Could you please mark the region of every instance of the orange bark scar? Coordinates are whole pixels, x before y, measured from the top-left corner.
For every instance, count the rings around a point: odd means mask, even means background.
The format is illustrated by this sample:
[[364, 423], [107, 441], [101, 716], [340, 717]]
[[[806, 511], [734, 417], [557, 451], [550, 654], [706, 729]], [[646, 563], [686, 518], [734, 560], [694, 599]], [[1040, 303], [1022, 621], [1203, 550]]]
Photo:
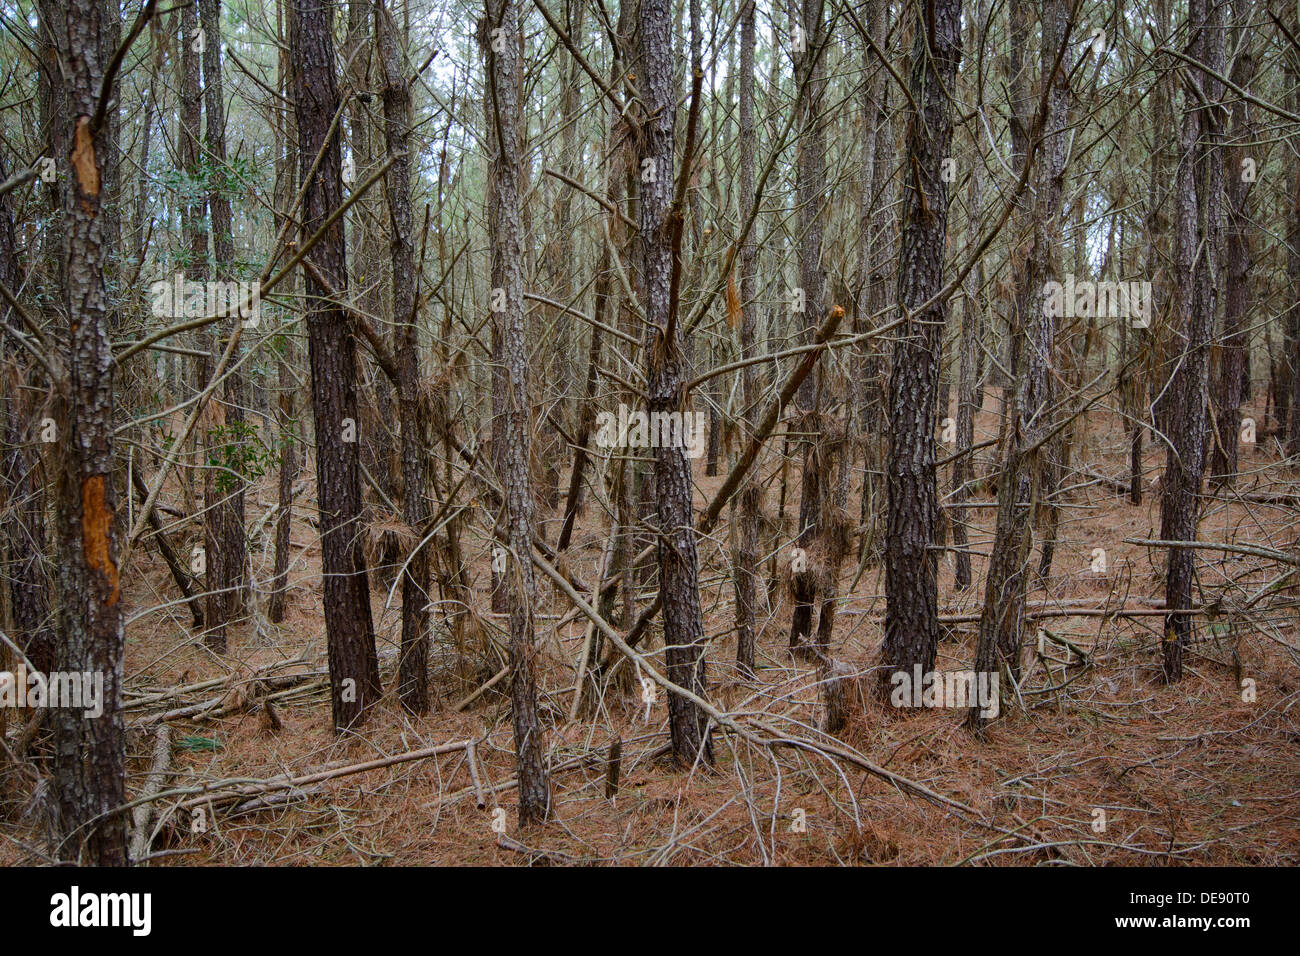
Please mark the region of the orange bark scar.
[[100, 174], [96, 164], [92, 134], [90, 130], [90, 118], [82, 115], [77, 121], [71, 158], [71, 162], [82, 190], [85, 194], [98, 196], [100, 190]]
[[119, 573], [110, 555], [109, 536], [114, 513], [105, 505], [105, 478], [101, 475], [92, 475], [82, 482], [82, 519], [84, 552], [89, 568], [98, 571], [106, 577], [112, 589], [105, 605], [112, 607], [117, 603], [120, 594]]

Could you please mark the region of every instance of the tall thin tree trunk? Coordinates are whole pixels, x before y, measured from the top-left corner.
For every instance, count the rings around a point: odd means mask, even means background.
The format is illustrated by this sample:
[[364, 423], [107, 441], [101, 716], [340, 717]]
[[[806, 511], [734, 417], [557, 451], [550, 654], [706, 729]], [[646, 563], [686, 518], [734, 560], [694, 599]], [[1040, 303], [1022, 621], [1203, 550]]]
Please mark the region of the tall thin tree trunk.
[[[105, 114], [106, 143], [103, 158], [103, 179], [102, 188], [104, 197], [102, 233], [106, 252], [105, 265], [105, 280], [108, 287], [115, 292], [124, 279], [123, 268], [126, 260], [121, 243], [121, 227], [124, 196], [121, 187], [121, 166], [122, 160], [120, 103], [114, 102]], [[101, 62], [107, 65], [120, 45], [123, 15], [117, 0], [102, 0], [104, 5]], [[110, 296], [107, 306], [110, 332], [116, 333], [120, 320], [120, 313], [115, 303], [115, 296]]]
[[[973, 454], [975, 418], [983, 404], [983, 391], [977, 354], [987, 308], [984, 265], [982, 257], [972, 274], [973, 289], [968, 288], [962, 303], [959, 349], [959, 375], [955, 451], [958, 456], [952, 467], [952, 536], [955, 564], [955, 588], [960, 591], [971, 586], [972, 572], [968, 530], [971, 511], [961, 506], [970, 498], [970, 485], [975, 476]], [[979, 148], [980, 132], [974, 132], [975, 157], [968, 186], [967, 242], [972, 243], [983, 227], [982, 215], [984, 171]], [[988, 27], [987, 0], [978, 0], [970, 34], [974, 44], [985, 43]]]
[[[181, 8], [180, 61], [180, 157], [183, 168], [195, 185], [189, 201], [180, 208], [185, 250], [189, 260], [184, 269], [185, 278], [198, 282], [207, 281], [209, 260], [206, 194], [196, 184], [202, 181], [201, 125], [203, 106], [201, 67], [206, 37], [201, 35], [197, 3], [187, 0]], [[228, 608], [223, 589], [223, 577], [221, 510], [214, 505], [218, 498], [218, 475], [212, 466], [202, 467], [204, 506], [202, 515], [204, 563], [206, 567], [205, 622], [204, 643], [219, 654], [227, 649]], [[224, 406], [210, 401], [201, 416], [196, 442], [205, 466], [218, 447], [221, 437], [217, 427]], [[198, 357], [194, 366], [194, 390], [200, 393], [206, 384], [211, 366], [212, 334], [206, 327], [197, 333]]]
[[[890, 295], [888, 278], [896, 247], [896, 206], [887, 196], [894, 171], [896, 152], [893, 122], [888, 109], [890, 91], [885, 64], [880, 63], [875, 84], [871, 189], [872, 215], [863, 242], [870, 248], [865, 305], [859, 318], [883, 316]], [[885, 426], [885, 396], [886, 358], [882, 341], [872, 340], [867, 344], [864, 371], [863, 406], [860, 411], [860, 431], [863, 450], [863, 469], [859, 521], [861, 528], [858, 559], [861, 566], [873, 556], [868, 549], [874, 550], [883, 516], [882, 472], [883, 454], [888, 430]], [[890, 3], [886, 0], [880, 0], [873, 31], [878, 46], [886, 56], [891, 55], [886, 41]]]
[[521, 247], [520, 138], [521, 109], [519, 23], [515, 0], [488, 0], [481, 38], [487, 72], [487, 96], [490, 120], [495, 124], [494, 152], [490, 173], [494, 186], [488, 211], [493, 289], [504, 291], [504, 309], [494, 309], [506, 380], [503, 443], [499, 451], [499, 473], [504, 483], [508, 555], [504, 576], [510, 625], [511, 703], [518, 778], [520, 827], [544, 821], [548, 814], [550, 794], [543, 733], [538, 717], [534, 668], [534, 606], [536, 591], [532, 561], [534, 504], [529, 471], [530, 429], [527, 391], [528, 355], [523, 297], [523, 252]]
[[[1300, 162], [1294, 168], [1291, 191], [1289, 197], [1286, 241], [1288, 253], [1289, 304], [1282, 326], [1281, 357], [1277, 364], [1275, 409], [1280, 432], [1286, 436], [1285, 448], [1289, 458], [1300, 454]], [[1285, 54], [1287, 88], [1292, 91], [1291, 104], [1293, 110], [1300, 109], [1300, 53], [1289, 48]], [[1300, 14], [1290, 19], [1293, 33], [1300, 28]]]
[[[364, 551], [358, 434], [357, 365], [353, 330], [344, 309], [309, 271], [306, 277], [307, 313], [324, 577], [324, 607], [330, 669], [333, 724], [338, 732], [361, 722], [382, 693], [380, 683]], [[295, 111], [299, 137], [299, 179], [306, 184], [302, 210], [304, 240], [316, 233], [342, 202], [341, 151], [338, 130], [329, 131], [340, 105], [336, 76], [331, 5], [315, 0], [293, 0], [292, 53]], [[346, 246], [341, 219], [335, 221], [311, 252], [308, 259], [339, 295], [347, 294]], [[322, 154], [319, 169], [311, 174], [317, 153]]]
[[[646, 114], [639, 131], [638, 156], [641, 178], [637, 214], [636, 265], [646, 321], [645, 354], [649, 414], [680, 413], [684, 411], [685, 362], [677, 308], [675, 280], [679, 263], [675, 263], [670, 230], [680, 236], [681, 220], [670, 217], [674, 182], [674, 134], [675, 124], [674, 65], [669, 0], [640, 0], [636, 18], [640, 62], [633, 68]], [[654, 452], [654, 487], [657, 517], [657, 550], [668, 680], [698, 695], [705, 693], [704, 633], [699, 591], [697, 548], [694, 533], [691, 472], [684, 448], [661, 442]], [[668, 704], [673, 755], [684, 765], [693, 764], [702, 752], [705, 762], [713, 762], [712, 743], [706, 732], [707, 717], [692, 700], [670, 693]]]
[[[755, 669], [757, 617], [756, 592], [758, 569], [758, 532], [761, 488], [756, 469], [739, 493], [737, 548], [733, 559], [736, 602], [737, 664], [743, 674], [752, 675]], [[754, 209], [755, 122], [754, 115], [754, 58], [756, 38], [756, 0], [742, 0], [739, 77], [739, 157], [738, 188], [740, 223], [747, 222]], [[755, 358], [755, 282], [756, 242], [747, 237], [739, 253], [739, 282], [736, 307], [740, 310], [739, 333], [741, 360]], [[758, 388], [754, 366], [745, 366], [741, 371], [743, 419], [752, 430], [760, 417]]]
[[[1223, 332], [1215, 388], [1217, 439], [1211, 452], [1210, 477], [1216, 486], [1231, 485], [1238, 471], [1238, 444], [1246, 370], [1247, 334], [1245, 323], [1250, 301], [1250, 193], [1254, 176], [1247, 175], [1248, 165], [1256, 161], [1248, 155], [1254, 137], [1249, 102], [1238, 95], [1233, 101], [1231, 111], [1233, 147], [1227, 153], [1225, 190], [1227, 206], [1227, 219], [1225, 240]], [[1248, 22], [1252, 5], [1244, 0], [1233, 0], [1234, 38], [1240, 46], [1230, 79], [1239, 88], [1249, 90], [1255, 75], [1251, 30]]]
[[[297, 400], [297, 387], [291, 369], [297, 362], [300, 353], [291, 327], [286, 333], [277, 359], [278, 375], [276, 422], [279, 446], [278, 500], [274, 537], [273, 570], [267, 611], [269, 622], [279, 623], [283, 620], [291, 543], [293, 486], [299, 466], [294, 432]], [[274, 234], [279, 235], [296, 192], [295, 150], [297, 139], [296, 121], [292, 110], [277, 111], [278, 148], [274, 192]], [[292, 103], [294, 89], [288, 45], [280, 45], [277, 88]], [[282, 44], [291, 33], [292, 7], [278, 4], [284, 19], [277, 27]], [[298, 279], [296, 270], [289, 282], [291, 292], [296, 291]]]
[[[404, 522], [418, 537], [427, 518], [425, 460], [419, 398], [419, 345], [416, 318], [415, 269], [410, 188], [411, 170], [409, 141], [410, 119], [410, 95], [398, 29], [381, 0], [375, 4], [375, 32], [384, 79], [383, 96], [386, 147], [392, 162], [385, 179], [390, 222], [389, 244], [392, 269], [392, 308], [397, 331], [398, 398], [400, 419]], [[402, 584], [402, 627], [398, 678], [399, 698], [411, 713], [426, 713], [429, 703], [427, 669], [428, 647], [426, 606], [429, 600], [429, 553], [417, 539], [417, 551], [408, 558]]]
[[107, 317], [102, 221], [103, 159], [108, 148], [108, 126], [93, 127], [104, 78], [102, 0], [67, 0], [55, 28], [56, 43], [66, 72], [73, 127], [70, 149], [59, 166], [58, 181], [63, 184], [68, 247], [66, 305], [69, 323], [65, 362], [68, 381], [59, 418], [62, 459], [58, 485], [57, 520], [59, 543], [59, 639], [55, 656], [55, 671], [102, 675], [104, 713], [93, 720], [74, 707], [51, 710], [54, 733], [54, 780], [63, 843], [59, 856], [98, 866], [128, 864], [125, 816], [115, 812], [125, 801], [125, 727], [121, 709], [124, 641], [117, 553], [118, 536], [114, 482], [113, 364]]
[[[1154, 425], [1158, 416], [1154, 405], [1148, 409], [1148, 398], [1162, 392], [1164, 369], [1159, 360], [1157, 339], [1153, 329], [1131, 327], [1128, 332], [1136, 341], [1133, 351], [1145, 354], [1137, 369], [1126, 377], [1134, 417], [1130, 422], [1130, 502], [1136, 506], [1142, 502], [1142, 482], [1145, 433], [1148, 419]], [[1155, 136], [1152, 140], [1148, 194], [1148, 207], [1144, 220], [1147, 229], [1146, 269], [1152, 283], [1152, 316], [1163, 316], [1168, 298], [1163, 262], [1168, 255], [1168, 217], [1164, 200], [1169, 192], [1168, 136]], [[1157, 78], [1151, 93], [1151, 128], [1156, 131], [1173, 127], [1171, 75]], [[1155, 34], [1163, 42], [1169, 31], [1169, 0], [1154, 0]]]
[[[822, 105], [825, 83], [823, 0], [802, 0], [801, 21], [805, 49], [795, 52], [795, 80], [800, 92], [800, 134], [796, 178], [796, 189], [801, 240], [799, 250], [799, 278], [804, 308], [800, 330], [800, 344], [807, 344], [824, 317], [825, 297], [822, 257], [825, 193], [825, 122]], [[817, 405], [822, 396], [820, 368], [806, 379], [797, 393], [802, 450], [801, 493], [796, 545], [806, 552], [814, 546], [824, 530], [820, 484], [831, 477], [821, 442], [821, 411]], [[789, 648], [798, 651], [813, 632], [813, 617], [821, 568], [814, 560], [801, 561], [802, 570], [792, 571], [794, 606], [789, 637]]]
[[[1214, 326], [1219, 253], [1222, 174], [1220, 147], [1223, 126], [1221, 100], [1224, 84], [1209, 73], [1188, 67], [1186, 80], [1197, 85], [1201, 96], [1185, 89], [1176, 198], [1174, 313], [1183, 331], [1181, 341], [1185, 343], [1170, 385], [1169, 444], [1162, 487], [1161, 539], [1184, 542], [1196, 540], [1207, 428], [1208, 357]], [[1224, 4], [1218, 0], [1190, 0], [1188, 56], [1221, 76], [1224, 68]], [[1185, 547], [1170, 547], [1166, 577], [1166, 610], [1172, 612], [1191, 608], [1195, 569], [1195, 550]], [[1192, 634], [1192, 618], [1182, 612], [1167, 614], [1162, 642], [1165, 680], [1181, 680], [1183, 652]]]
[[[244, 481], [239, 453], [245, 441], [242, 429], [245, 402], [243, 374], [236, 368], [230, 368], [222, 384], [222, 410], [217, 419], [224, 423], [224, 431], [212, 441], [230, 452], [217, 457], [232, 466], [215, 475], [216, 501], [207, 501], [214, 529], [212, 551], [207, 555], [215, 592], [210, 597], [210, 608], [220, 608], [211, 614], [211, 624], [224, 628], [244, 602], [241, 596], [246, 578], [247, 553], [244, 517]], [[226, 162], [224, 101], [221, 58], [222, 42], [220, 0], [199, 0], [200, 20], [205, 37], [203, 57], [206, 148], [210, 162], [220, 169]], [[217, 280], [230, 279], [235, 257], [231, 203], [220, 176], [207, 198], [212, 228], [212, 244]], [[232, 316], [229, 331], [241, 320]]]
[[887, 468], [888, 510], [885, 577], [886, 605], [883, 657], [887, 670], [932, 670], [938, 641], [936, 531], [938, 515], [934, 433], [942, 330], [946, 320], [946, 302], [912, 312], [942, 289], [948, 213], [948, 191], [940, 167], [950, 154], [953, 121], [952, 90], [960, 57], [961, 0], [937, 0], [918, 8], [909, 87], [913, 106], [908, 111], [904, 176], [907, 184], [899, 263], [898, 296], [903, 322], [894, 345], [888, 395], [891, 437]]

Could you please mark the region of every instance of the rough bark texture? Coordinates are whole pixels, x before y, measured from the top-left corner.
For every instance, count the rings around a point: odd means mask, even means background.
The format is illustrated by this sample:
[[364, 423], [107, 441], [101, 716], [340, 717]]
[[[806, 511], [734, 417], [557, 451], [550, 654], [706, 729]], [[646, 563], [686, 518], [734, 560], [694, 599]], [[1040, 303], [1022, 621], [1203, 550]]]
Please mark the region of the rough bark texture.
[[534, 505], [529, 471], [530, 429], [527, 395], [528, 359], [523, 293], [519, 126], [521, 121], [519, 20], [515, 0], [487, 0], [482, 40], [487, 70], [489, 116], [496, 128], [495, 149], [490, 172], [494, 186], [488, 211], [493, 289], [504, 290], [504, 308], [494, 312], [506, 380], [504, 415], [498, 472], [504, 485], [508, 552], [504, 580], [510, 624], [511, 702], [519, 787], [519, 826], [543, 822], [549, 811], [549, 777], [544, 762], [545, 746], [537, 711], [535, 676], [534, 609], [536, 590], [532, 561]]
[[937, 599], [937, 558], [933, 550], [938, 514], [934, 437], [941, 336], [947, 313], [945, 302], [913, 312], [942, 288], [949, 194], [940, 167], [950, 153], [953, 116], [950, 95], [960, 57], [961, 0], [938, 0], [918, 8], [909, 87], [916, 109], [908, 108], [904, 176], [907, 183], [899, 261], [898, 298], [904, 323], [894, 345], [888, 395], [891, 442], [887, 466], [886, 604], [883, 677], [887, 681], [892, 669], [932, 668], [938, 640]]
[[[1184, 81], [1197, 85], [1201, 95], [1185, 90], [1176, 192], [1174, 314], [1177, 323], [1179, 360], [1170, 385], [1168, 450], [1162, 487], [1161, 539], [1189, 542], [1196, 539], [1208, 424], [1207, 396], [1209, 351], [1214, 327], [1220, 234], [1222, 170], [1219, 147], [1223, 123], [1220, 102], [1224, 85], [1208, 73], [1189, 68]], [[1218, 0], [1191, 0], [1187, 55], [1221, 75], [1224, 67], [1224, 5]], [[1166, 608], [1170, 611], [1192, 607], [1195, 553], [1191, 548], [1170, 548], [1166, 576]], [[1192, 619], [1186, 614], [1170, 614], [1166, 619], [1162, 643], [1165, 680], [1174, 681], [1181, 679], [1183, 652], [1191, 637]]]
[[[1232, 101], [1231, 112], [1233, 147], [1225, 150], [1227, 223], [1225, 232], [1223, 325], [1215, 386], [1217, 440], [1213, 446], [1209, 471], [1212, 481], [1217, 485], [1231, 484], [1238, 471], [1238, 442], [1241, 425], [1241, 411], [1246, 373], [1247, 333], [1245, 327], [1250, 298], [1249, 273], [1251, 258], [1250, 223], [1251, 219], [1250, 196], [1252, 185], [1245, 173], [1244, 162], [1255, 160], [1249, 155], [1253, 138], [1250, 104], [1239, 95]], [[1237, 55], [1230, 80], [1241, 89], [1249, 90], [1256, 73], [1248, 22], [1251, 4], [1240, 0], [1232, 2], [1236, 41], [1243, 44]]]
[[[670, 291], [674, 267], [669, 218], [674, 182], [674, 65], [669, 0], [641, 0], [636, 19], [640, 58], [634, 70], [645, 111], [638, 144], [638, 167], [641, 172], [635, 254], [638, 283], [647, 320], [645, 346], [649, 413], [684, 412], [684, 364], [681, 335]], [[684, 448], [662, 445], [654, 450], [654, 486], [657, 521], [657, 553], [668, 679], [702, 697], [705, 689], [704, 635], [699, 594], [697, 549], [694, 534], [691, 472]], [[692, 764], [703, 751], [705, 761], [712, 762], [712, 744], [706, 733], [707, 718], [693, 701], [670, 693], [668, 703], [673, 754], [681, 764]]]
[[[324, 607], [331, 679], [333, 723], [339, 732], [361, 721], [381, 694], [363, 542], [355, 336], [344, 309], [308, 271], [306, 278], [307, 313], [324, 577]], [[294, 26], [291, 43], [299, 147], [299, 178], [307, 184], [303, 204], [303, 239], [313, 236], [342, 202], [340, 145], [337, 130], [325, 141], [339, 106], [332, 27], [332, 5], [315, 0], [294, 0]], [[341, 296], [347, 289], [345, 240], [341, 218], [333, 223], [307, 258]], [[325, 147], [317, 174], [308, 181], [314, 159]]]
[[[397, 27], [381, 0], [375, 6], [376, 36], [384, 80], [383, 93], [385, 144], [392, 161], [384, 182], [390, 219], [389, 245], [392, 270], [392, 310], [397, 329], [398, 392], [403, 484], [403, 520], [417, 535], [427, 519], [426, 486], [422, 425], [419, 404], [420, 361], [415, 311], [416, 299], [410, 187], [411, 167], [409, 148], [410, 96]], [[402, 628], [398, 678], [399, 696], [404, 706], [413, 713], [426, 713], [429, 703], [427, 668], [428, 642], [426, 631], [429, 582], [429, 551], [421, 546], [407, 561], [402, 583]]]
[[67, 384], [61, 395], [60, 438], [62, 460], [58, 483], [57, 519], [59, 543], [59, 634], [54, 670], [103, 675], [104, 713], [88, 719], [79, 708], [57, 708], [50, 711], [54, 732], [54, 780], [62, 839], [59, 857], [96, 865], [127, 864], [125, 817], [108, 813], [124, 802], [125, 729], [121, 709], [123, 646], [114, 486], [113, 371], [107, 318], [102, 225], [102, 156], [106, 147], [107, 128], [91, 129], [103, 78], [102, 0], [69, 0], [55, 26], [56, 43], [66, 71], [73, 127], [69, 153], [59, 158], [59, 180], [64, 190], [68, 249], [65, 304], [68, 311]]

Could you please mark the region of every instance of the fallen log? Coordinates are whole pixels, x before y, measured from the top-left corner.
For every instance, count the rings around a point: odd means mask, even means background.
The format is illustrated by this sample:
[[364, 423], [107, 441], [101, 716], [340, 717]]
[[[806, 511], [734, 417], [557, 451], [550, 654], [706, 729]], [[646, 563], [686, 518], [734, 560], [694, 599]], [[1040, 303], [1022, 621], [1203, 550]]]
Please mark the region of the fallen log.
[[[172, 748], [170, 728], [162, 723], [155, 731], [152, 763], [141, 796], [151, 798], [158, 794], [170, 769]], [[147, 855], [151, 838], [150, 824], [154, 815], [154, 803], [151, 799], [133, 808], [132, 823], [133, 830], [130, 847], [130, 858], [134, 861], [140, 861]]]
[[176, 809], [184, 811], [205, 807], [215, 807], [233, 803], [245, 803], [251, 798], [288, 790], [301, 790], [311, 785], [338, 778], [463, 750], [474, 744], [474, 740], [463, 740], [327, 770], [323, 770], [294, 777], [282, 776], [235, 786], [224, 786], [218, 781], [218, 789], [203, 788], [200, 794], [178, 804]]

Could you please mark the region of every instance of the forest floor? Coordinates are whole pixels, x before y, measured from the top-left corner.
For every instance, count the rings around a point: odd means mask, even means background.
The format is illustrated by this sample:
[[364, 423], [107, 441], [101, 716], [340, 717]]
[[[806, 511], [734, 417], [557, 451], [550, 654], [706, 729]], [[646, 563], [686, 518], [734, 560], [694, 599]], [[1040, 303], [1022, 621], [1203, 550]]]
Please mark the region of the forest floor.
[[[224, 660], [195, 640], [182, 605], [149, 611], [175, 598], [173, 583], [153, 550], [141, 548], [124, 592], [127, 633], [129, 794], [139, 795], [153, 760], [155, 718], [164, 711], [217, 699], [225, 716], [171, 719], [172, 761], [165, 791], [306, 774], [473, 738], [480, 787], [463, 749], [304, 785], [261, 807], [221, 805], [169, 814], [151, 841], [154, 865], [497, 864], [1218, 864], [1275, 865], [1300, 863], [1300, 636], [1293, 583], [1272, 587], [1287, 567], [1249, 554], [1197, 552], [1204, 599], [1221, 602], [1215, 617], [1199, 616], [1183, 682], [1169, 687], [1159, 680], [1164, 553], [1123, 539], [1159, 537], [1159, 476], [1165, 454], [1148, 441], [1142, 505], [1076, 472], [1050, 580], [1032, 582], [1030, 610], [1051, 613], [1035, 622], [1077, 646], [1088, 661], [1049, 641], [1046, 662], [1029, 643], [1020, 695], [1003, 691], [1002, 714], [981, 742], [962, 728], [963, 710], [897, 709], [865, 688], [882, 639], [883, 567], [871, 561], [849, 593], [858, 568], [846, 561], [832, 655], [861, 674], [840, 746], [951, 801], [930, 800], [851, 763], [803, 746], [760, 747], [731, 733], [715, 733], [716, 766], [679, 770], [666, 759], [667, 717], [662, 691], [648, 712], [638, 692], [608, 693], [596, 714], [568, 720], [585, 620], [555, 626], [570, 610], [565, 597], [539, 576], [539, 698], [552, 771], [552, 820], [543, 828], [520, 832], [516, 823], [507, 681], [500, 681], [458, 712], [453, 709], [501, 666], [496, 649], [467, 656], [441, 645], [433, 649], [435, 708], [417, 719], [397, 707], [393, 685], [401, 594], [371, 580], [386, 699], [357, 734], [340, 739], [331, 733], [317, 533], [303, 515], [307, 494], [296, 501], [288, 611], [282, 624], [236, 628]], [[710, 700], [724, 711], [759, 717], [791, 736], [819, 742], [818, 670], [787, 651], [791, 601], [783, 581], [770, 588], [770, 610], [760, 635], [758, 679], [741, 680], [735, 669], [734, 611], [725, 523], [701, 548]], [[1300, 554], [1299, 508], [1260, 499], [1300, 492], [1300, 475], [1282, 466], [1275, 440], [1243, 447], [1240, 480], [1205, 508], [1201, 540], [1258, 544]], [[940, 563], [940, 611], [946, 621], [937, 670], [970, 668], [995, 508], [970, 509], [975, 587], [956, 592], [951, 552]], [[1125, 477], [1128, 451], [1118, 418], [1095, 414], [1074, 456], [1096, 474]], [[37, 861], [42, 838], [39, 814], [20, 815], [20, 801], [0, 818], [0, 864]], [[272, 474], [246, 499], [254, 579], [268, 579], [270, 524], [259, 522], [276, 498]], [[585, 507], [567, 565], [588, 582], [596, 579], [605, 535], [598, 508]], [[482, 631], [490, 633], [487, 542], [478, 530], [466, 535]], [[614, 737], [621, 739], [621, 774], [614, 798], [606, 797], [607, 760]], [[996, 396], [989, 395], [975, 439], [996, 436]], [[696, 461], [697, 505], [707, 501], [726, 475], [707, 479]], [[790, 464], [787, 515], [797, 514], [798, 469]], [[657, 632], [641, 650], [662, 666], [662, 638]], [[441, 608], [434, 608], [434, 645], [448, 641]], [[543, 536], [554, 542], [559, 520], [542, 509]], [[1094, 548], [1106, 549], [1107, 571], [1093, 571]], [[255, 680], [313, 673], [297, 684]], [[157, 802], [167, 808], [193, 795], [173, 793]], [[775, 482], [763, 506], [775, 510]]]

